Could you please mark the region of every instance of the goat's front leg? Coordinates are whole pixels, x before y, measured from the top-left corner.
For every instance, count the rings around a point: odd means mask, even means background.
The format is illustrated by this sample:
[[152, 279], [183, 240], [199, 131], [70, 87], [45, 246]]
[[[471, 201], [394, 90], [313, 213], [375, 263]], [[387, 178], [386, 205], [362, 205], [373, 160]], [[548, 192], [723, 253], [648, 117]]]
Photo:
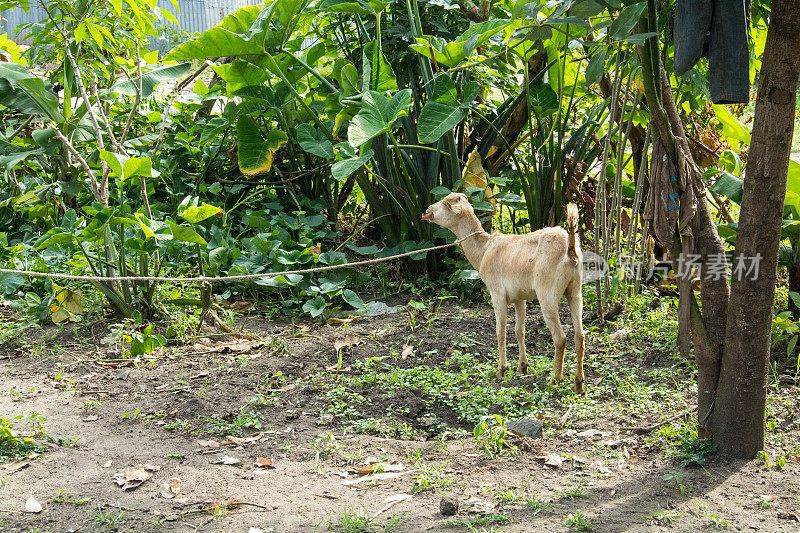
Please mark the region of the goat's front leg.
[[499, 356], [497, 369], [496, 373], [497, 379], [503, 379], [508, 367], [506, 356], [506, 339], [507, 317], [507, 303], [505, 298], [497, 297], [497, 299], [493, 294], [492, 301], [496, 319], [496, 330]]
[[529, 365], [526, 354], [525, 337], [526, 300], [520, 300], [514, 303], [515, 311], [515, 334], [519, 349], [519, 359], [517, 371], [522, 374], [528, 374]]

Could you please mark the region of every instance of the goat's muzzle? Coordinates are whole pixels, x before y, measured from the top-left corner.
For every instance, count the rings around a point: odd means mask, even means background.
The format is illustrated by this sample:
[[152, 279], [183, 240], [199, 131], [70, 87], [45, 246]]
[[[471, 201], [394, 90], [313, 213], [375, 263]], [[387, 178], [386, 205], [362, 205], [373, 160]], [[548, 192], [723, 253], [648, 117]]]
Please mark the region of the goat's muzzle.
[[434, 216], [432, 211], [428, 210], [422, 215], [421, 220], [425, 221], [429, 221], [432, 222], [434, 217]]

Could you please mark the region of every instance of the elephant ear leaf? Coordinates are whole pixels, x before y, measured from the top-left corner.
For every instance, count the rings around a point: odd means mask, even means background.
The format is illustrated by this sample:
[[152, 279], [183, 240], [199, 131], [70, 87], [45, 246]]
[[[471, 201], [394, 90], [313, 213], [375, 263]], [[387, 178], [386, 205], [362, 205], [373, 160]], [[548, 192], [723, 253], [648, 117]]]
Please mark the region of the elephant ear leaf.
[[411, 102], [411, 89], [403, 89], [397, 93], [389, 100], [381, 94], [374, 91], [364, 94], [362, 107], [358, 114], [352, 119], [348, 131], [348, 140], [351, 146], [359, 147], [377, 136], [388, 131], [392, 126], [395, 120], [401, 116], [406, 114]]
[[276, 151], [288, 141], [287, 133], [276, 129], [270, 130], [265, 137], [250, 115], [245, 114], [240, 116], [237, 122], [238, 150], [238, 162], [240, 170], [244, 175], [253, 176], [263, 173], [269, 172]]
[[40, 115], [59, 124], [65, 120], [59, 109], [58, 97], [51, 91], [46, 88], [44, 82], [24, 67], [15, 63], [0, 62], [0, 101], [5, 106], [32, 115]]

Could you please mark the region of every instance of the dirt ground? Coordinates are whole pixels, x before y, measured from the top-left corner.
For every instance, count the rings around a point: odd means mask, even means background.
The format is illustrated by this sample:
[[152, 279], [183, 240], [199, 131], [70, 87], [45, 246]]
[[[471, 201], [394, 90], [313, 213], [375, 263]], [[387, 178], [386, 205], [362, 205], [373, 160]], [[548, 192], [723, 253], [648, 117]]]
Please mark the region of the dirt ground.
[[[443, 391], [441, 398], [411, 385], [388, 394], [379, 385], [350, 387], [371, 357], [380, 362], [378, 378], [396, 370], [447, 368], [465, 338], [489, 377], [494, 360], [494, 316], [489, 306], [445, 301], [436, 312], [409, 314], [408, 310], [332, 325], [241, 316], [236, 326], [264, 341], [212, 336], [131, 361], [119, 361], [119, 352], [101, 341], [108, 333], [108, 323], [38, 329], [0, 349], [0, 413], [8, 419], [40, 412], [49, 442], [40, 435], [41, 453], [0, 465], [0, 531], [297, 531], [566, 531], [580, 528], [581, 514], [598, 532], [675, 530], [800, 531], [800, 459], [796, 456], [800, 427], [797, 386], [789, 382], [771, 392], [771, 403], [778, 426], [770, 438], [769, 456], [790, 451], [782, 469], [761, 459], [726, 464], [710, 457], [704, 467], [685, 467], [667, 454], [655, 431], [631, 430], [679, 416], [693, 405], [692, 372], [660, 349], [610, 337], [619, 325], [588, 328], [586, 397], [572, 395], [568, 382], [546, 393], [552, 343], [535, 304], [527, 316], [528, 351], [539, 363], [533, 376], [512, 376], [501, 384], [487, 378], [489, 390], [523, 390], [529, 398], [514, 400], [529, 416], [542, 419], [545, 434], [539, 439], [513, 438], [518, 454], [488, 457], [472, 437], [473, 422], [464, 420], [445, 398], [469, 400], [473, 389]], [[370, 459], [388, 464], [395, 478], [349, 484]], [[114, 482], [114, 476], [138, 465], [151, 466], [150, 478], [127, 491]], [[380, 436], [355, 432], [353, 422], [365, 418], [387, 422]], [[609, 381], [621, 374], [641, 377], [643, 385], [624, 397], [614, 392], [624, 381]], [[442, 496], [457, 498], [462, 506], [457, 517], [440, 514]], [[664, 376], [665, 395], [646, 386], [648, 376]], [[164, 497], [164, 483], [179, 478], [181, 488], [173, 498]], [[31, 495], [45, 509], [39, 513], [23, 512]], [[33, 433], [36, 428], [20, 420], [14, 423], [19, 432]], [[474, 401], [489, 414], [508, 408]], [[230, 442], [224, 435], [229, 431], [251, 441]], [[421, 490], [420, 479], [432, 479], [433, 490]], [[645, 394], [641, 404], [626, 404], [634, 394]], [[258, 457], [271, 460], [271, 468], [254, 465]], [[379, 513], [392, 496], [399, 502]]]

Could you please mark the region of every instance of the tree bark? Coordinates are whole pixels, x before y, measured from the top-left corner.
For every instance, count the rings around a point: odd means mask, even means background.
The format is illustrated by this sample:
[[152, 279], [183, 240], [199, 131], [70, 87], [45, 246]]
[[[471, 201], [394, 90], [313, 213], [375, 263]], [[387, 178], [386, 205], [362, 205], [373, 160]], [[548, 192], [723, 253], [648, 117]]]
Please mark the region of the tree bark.
[[[800, 3], [796, 0], [774, 0], [772, 9], [760, 76], [751, 143], [747, 166], [734, 262], [734, 271], [728, 315], [725, 346], [722, 359], [714, 409], [708, 422], [719, 453], [724, 458], [751, 458], [764, 446], [766, 391], [766, 378], [769, 360], [770, 336], [782, 215], [786, 190], [788, 163], [792, 137], [797, 85], [800, 71]], [[747, 266], [760, 255], [757, 276], [737, 276], [736, 271], [737, 260], [742, 259]]]

